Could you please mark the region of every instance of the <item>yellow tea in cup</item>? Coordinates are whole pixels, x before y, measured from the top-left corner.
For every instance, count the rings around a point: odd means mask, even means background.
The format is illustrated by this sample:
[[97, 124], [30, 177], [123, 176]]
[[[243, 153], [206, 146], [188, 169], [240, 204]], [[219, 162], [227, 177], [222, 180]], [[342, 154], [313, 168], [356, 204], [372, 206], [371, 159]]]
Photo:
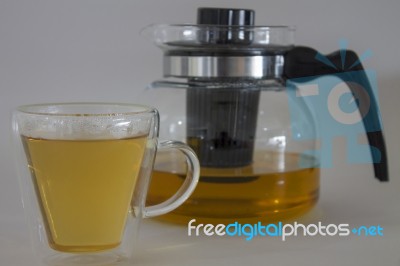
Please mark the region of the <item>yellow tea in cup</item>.
[[112, 248], [118, 246], [121, 240], [130, 204], [146, 145], [147, 136], [142, 136], [125, 139], [95, 140], [57, 140], [29, 138], [24, 136], [23, 140], [33, 181], [38, 198], [40, 207], [44, 218], [50, 246], [54, 249], [62, 251], [77, 252], [97, 251]]

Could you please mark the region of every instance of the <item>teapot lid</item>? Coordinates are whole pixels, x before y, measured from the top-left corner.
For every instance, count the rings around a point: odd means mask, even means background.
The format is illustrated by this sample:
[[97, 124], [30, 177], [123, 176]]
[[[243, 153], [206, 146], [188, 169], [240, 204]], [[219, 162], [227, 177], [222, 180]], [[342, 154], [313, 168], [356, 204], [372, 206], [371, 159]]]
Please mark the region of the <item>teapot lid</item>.
[[197, 14], [197, 24], [176, 24], [170, 25], [164, 24], [152, 25], [144, 29], [142, 33], [149, 36], [164, 53], [164, 77], [193, 78], [216, 78], [225, 77], [265, 79], [282, 77], [283, 55], [294, 46], [294, 28], [287, 26], [254, 26], [255, 11], [246, 9], [206, 8], [199, 8]]

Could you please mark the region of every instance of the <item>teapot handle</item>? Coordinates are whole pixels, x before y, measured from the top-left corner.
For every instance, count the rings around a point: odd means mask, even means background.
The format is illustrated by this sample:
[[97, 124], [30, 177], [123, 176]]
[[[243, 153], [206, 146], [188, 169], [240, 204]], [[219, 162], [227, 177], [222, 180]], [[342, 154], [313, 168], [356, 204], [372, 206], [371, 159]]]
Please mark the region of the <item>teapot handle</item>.
[[[379, 108], [374, 94], [372, 88], [365, 71], [356, 53], [352, 51], [348, 50], [337, 51], [325, 56], [323, 56], [315, 50], [311, 48], [298, 46], [291, 49], [285, 56], [285, 62], [284, 75], [286, 79], [303, 78], [300, 82], [314, 79], [323, 75], [334, 75], [338, 77], [346, 83], [352, 93], [359, 96], [358, 100], [360, 101], [359, 107], [364, 103], [369, 100], [369, 108], [368, 115], [363, 116], [363, 121], [370, 147], [371, 154], [373, 161], [375, 177], [381, 181], [388, 181], [388, 167], [386, 149], [379, 112]], [[362, 86], [366, 93], [357, 93], [358, 86], [354, 86], [354, 82], [358, 82]], [[342, 62], [342, 55], [346, 51], [344, 62]], [[378, 149], [380, 153], [375, 152], [374, 148]], [[361, 115], [364, 115], [359, 108]], [[356, 64], [352, 63], [359, 62]]]

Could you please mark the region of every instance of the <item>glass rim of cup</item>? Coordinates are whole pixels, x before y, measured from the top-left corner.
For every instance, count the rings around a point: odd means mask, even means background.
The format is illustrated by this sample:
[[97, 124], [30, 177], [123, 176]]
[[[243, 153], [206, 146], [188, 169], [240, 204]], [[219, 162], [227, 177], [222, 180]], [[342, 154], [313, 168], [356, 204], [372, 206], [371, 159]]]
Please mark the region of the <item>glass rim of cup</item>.
[[[18, 106], [15, 110], [21, 113], [32, 115], [44, 116], [67, 117], [94, 117], [127, 116], [158, 112], [157, 111], [156, 108], [146, 105], [133, 103], [113, 102], [51, 102], [47, 103], [27, 104]], [[79, 107], [77, 106], [86, 107], [93, 107], [98, 106], [99, 108], [103, 107], [116, 108], [114, 109], [123, 108], [132, 108], [132, 110], [126, 111], [121, 111], [87, 112], [80, 112], [76, 111], [66, 112], [58, 112], [53, 108], [67, 107]], [[53, 109], [51, 111], [51, 106]]]

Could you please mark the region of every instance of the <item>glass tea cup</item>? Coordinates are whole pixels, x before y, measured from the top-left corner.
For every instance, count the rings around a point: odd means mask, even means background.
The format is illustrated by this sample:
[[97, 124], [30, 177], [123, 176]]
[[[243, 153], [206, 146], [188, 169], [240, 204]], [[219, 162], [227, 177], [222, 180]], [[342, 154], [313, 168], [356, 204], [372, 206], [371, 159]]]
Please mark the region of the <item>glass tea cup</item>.
[[[194, 152], [182, 142], [170, 141], [158, 142], [159, 116], [157, 110], [151, 107], [131, 104], [96, 103], [62, 103], [60, 104], [49, 104], [27, 105], [19, 107], [13, 112], [13, 134], [16, 147], [16, 160], [25, 211], [27, 215], [35, 252], [41, 260], [50, 265], [116, 265], [130, 262], [138, 244], [136, 239], [138, 227], [141, 218], [157, 216], [167, 213], [182, 204], [190, 195], [196, 187], [199, 176], [199, 162]], [[184, 183], [174, 196], [162, 203], [148, 207], [144, 204], [157, 150], [178, 149], [187, 157], [187, 175]]]

